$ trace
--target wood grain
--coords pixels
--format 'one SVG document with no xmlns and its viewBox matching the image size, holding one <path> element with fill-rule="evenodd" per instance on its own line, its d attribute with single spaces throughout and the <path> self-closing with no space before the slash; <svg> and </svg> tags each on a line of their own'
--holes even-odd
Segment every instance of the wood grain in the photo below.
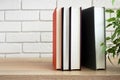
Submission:
<svg viewBox="0 0 120 80">
<path fill-rule="evenodd" d="M 105 70 L 92 70 L 84 67 L 83 66 L 81 71 L 66 71 L 54 70 L 52 66 L 52 59 L 50 58 L 44 58 L 40 59 L 38 58 L 34 59 L 36 58 L 28 59 L 19 59 L 13 58 L 15 59 L 0 59 L 0 80 L 119 80 L 120 78 L 120 66 L 116 65 L 114 65 L 110 64 L 107 60 L 107 69 Z M 114 64 L 116 61 L 117 60 L 114 60 Z"/>
</svg>

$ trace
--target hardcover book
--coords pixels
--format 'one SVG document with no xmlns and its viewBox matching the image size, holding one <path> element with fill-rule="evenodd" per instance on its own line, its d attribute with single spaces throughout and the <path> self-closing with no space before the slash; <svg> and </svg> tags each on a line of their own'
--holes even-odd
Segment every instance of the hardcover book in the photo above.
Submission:
<svg viewBox="0 0 120 80">
<path fill-rule="evenodd" d="M 69 18 L 70 16 L 69 23 L 69 48 L 70 46 L 69 51 L 69 59 L 70 57 L 69 63 L 70 67 L 69 65 L 70 70 L 74 70 L 81 69 L 81 7 L 70 7 L 69 10 Z"/>
<path fill-rule="evenodd" d="M 106 67 L 106 61 L 105 52 L 104 52 L 102 47 L 101 44 L 101 43 L 105 42 L 105 9 L 100 7 L 90 7 L 90 8 L 82 10 L 82 64 L 87 67 L 93 69 L 97 70 L 98 69 L 105 69 Z"/>
<path fill-rule="evenodd" d="M 61 8 L 56 8 L 53 13 L 53 63 L 54 69 L 61 69 L 61 48 L 62 50 L 61 45 L 61 37 L 62 39 L 61 34 Z"/>
<path fill-rule="evenodd" d="M 67 8 L 63 7 L 62 10 L 62 20 L 61 18 L 62 22 L 62 70 L 69 70 L 69 8 Z"/>
</svg>

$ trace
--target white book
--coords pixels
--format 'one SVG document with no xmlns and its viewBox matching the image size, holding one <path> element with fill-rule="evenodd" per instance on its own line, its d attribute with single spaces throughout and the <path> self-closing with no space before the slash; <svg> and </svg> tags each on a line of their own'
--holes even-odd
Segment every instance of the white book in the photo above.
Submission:
<svg viewBox="0 0 120 80">
<path fill-rule="evenodd" d="M 69 18 L 70 22 L 69 20 L 70 28 L 70 70 L 82 69 L 81 68 L 81 58 L 80 60 L 81 54 L 81 8 L 79 7 L 70 7 L 69 10 L 70 16 L 70 20 Z"/>
<path fill-rule="evenodd" d="M 62 52 L 63 50 L 62 55 L 62 70 L 69 70 L 69 8 L 64 7 L 63 9 L 62 7 L 62 39 L 63 37 L 62 41 L 63 39 L 62 44 Z"/>
<path fill-rule="evenodd" d="M 56 45 L 57 51 L 57 57 L 56 55 L 57 59 L 57 65 L 58 69 L 61 69 L 61 8 L 57 8 L 57 23 L 56 21 L 57 25 L 56 30 L 56 35 L 57 41 L 56 39 L 57 45 L 56 43 L 57 47 Z"/>
<path fill-rule="evenodd" d="M 105 26 L 104 28 L 105 24 L 104 26 L 105 19 L 103 18 L 105 18 L 104 13 L 104 8 L 96 7 L 94 7 L 94 19 L 95 23 L 94 26 L 95 24 L 94 30 L 95 28 L 95 41 L 96 55 L 96 69 L 105 69 L 105 53 L 104 55 L 103 50 L 100 44 L 105 41 Z"/>
</svg>

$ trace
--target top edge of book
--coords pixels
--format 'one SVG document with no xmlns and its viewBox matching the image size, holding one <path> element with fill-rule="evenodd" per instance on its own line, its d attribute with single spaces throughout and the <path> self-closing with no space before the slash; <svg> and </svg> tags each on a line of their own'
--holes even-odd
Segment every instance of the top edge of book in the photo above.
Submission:
<svg viewBox="0 0 120 80">
<path fill-rule="evenodd" d="M 78 6 L 70 6 L 68 7 L 55 7 L 58 8 L 71 8 L 69 7 L 78 8 L 83 8 L 80 6 L 76 7 Z"/>
<path fill-rule="evenodd" d="M 72 8 L 70 7 L 75 8 L 81 8 L 82 9 L 82 7 L 80 6 L 70 6 L 68 7 L 56 7 L 55 9 L 68 8 Z M 100 7 L 93 6 L 83 9 L 84 10 L 90 9 L 93 8 L 103 8 L 104 9 L 106 7 Z"/>
<path fill-rule="evenodd" d="M 93 7 L 89 7 L 82 10 L 85 10 L 93 8 L 103 8 L 104 9 L 106 7 L 99 7 L 91 6 Z"/>
</svg>

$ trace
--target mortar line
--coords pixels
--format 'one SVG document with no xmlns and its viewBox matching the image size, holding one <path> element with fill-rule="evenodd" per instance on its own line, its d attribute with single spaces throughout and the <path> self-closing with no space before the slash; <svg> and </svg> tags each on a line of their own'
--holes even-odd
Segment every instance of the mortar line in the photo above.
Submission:
<svg viewBox="0 0 120 80">
<path fill-rule="evenodd" d="M 22 6 L 22 0 L 21 1 L 21 11 L 23 9 Z"/>
<path fill-rule="evenodd" d="M 6 16 L 5 18 L 6 15 L 4 10 L 4 20 L 2 21 L 6 21 L 5 20 Z"/>
<path fill-rule="evenodd" d="M 93 0 L 91 0 L 91 6 L 93 6 Z"/>
</svg>

